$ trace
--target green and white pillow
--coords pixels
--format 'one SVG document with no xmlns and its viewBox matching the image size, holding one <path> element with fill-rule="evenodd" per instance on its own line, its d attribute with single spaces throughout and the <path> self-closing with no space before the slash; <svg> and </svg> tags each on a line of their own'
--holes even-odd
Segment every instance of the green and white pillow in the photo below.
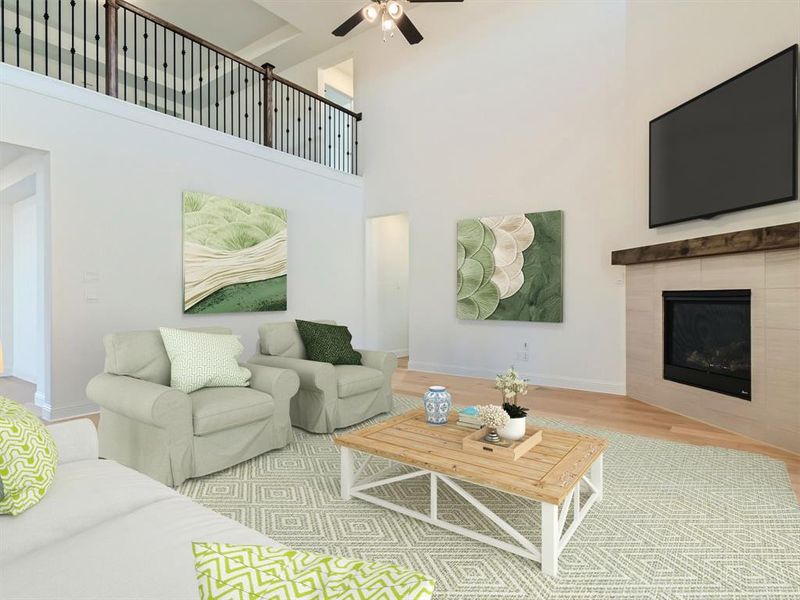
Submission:
<svg viewBox="0 0 800 600">
<path fill-rule="evenodd" d="M 271 600 L 281 598 L 312 600 L 431 600 L 435 582 L 425 575 L 396 565 L 367 562 L 275 547 L 194 542 L 195 568 L 201 600 Z"/>
<path fill-rule="evenodd" d="M 247 387 L 252 373 L 238 364 L 238 358 L 244 349 L 238 337 L 233 335 L 206 333 L 167 328 L 159 328 L 171 365 L 171 387 L 189 393 L 207 387 Z"/>
<path fill-rule="evenodd" d="M 52 436 L 39 419 L 16 402 L 0 397 L 0 488 L 3 492 L 0 496 L 0 514 L 18 515 L 38 503 L 47 491 L 53 480 L 58 459 L 57 448 Z"/>
</svg>

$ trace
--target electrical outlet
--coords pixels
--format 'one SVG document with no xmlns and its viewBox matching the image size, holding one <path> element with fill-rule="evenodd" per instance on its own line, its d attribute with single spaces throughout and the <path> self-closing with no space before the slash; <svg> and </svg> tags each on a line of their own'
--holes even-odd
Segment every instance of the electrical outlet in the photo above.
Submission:
<svg viewBox="0 0 800 600">
<path fill-rule="evenodd" d="M 523 362 L 527 362 L 529 359 L 529 355 L 527 351 L 522 351 L 524 352 L 518 352 L 516 356 L 517 356 L 517 360 Z"/>
</svg>

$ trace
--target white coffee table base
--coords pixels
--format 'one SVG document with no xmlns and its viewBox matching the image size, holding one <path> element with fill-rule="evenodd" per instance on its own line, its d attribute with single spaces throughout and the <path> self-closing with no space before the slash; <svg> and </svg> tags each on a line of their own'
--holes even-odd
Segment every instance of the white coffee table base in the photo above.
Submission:
<svg viewBox="0 0 800 600">
<path fill-rule="evenodd" d="M 358 480 L 373 456 L 368 454 L 366 460 L 355 470 L 354 451 L 347 447 L 341 447 L 341 496 L 344 501 L 356 498 L 408 516 L 540 563 L 544 574 L 557 577 L 558 567 L 558 557 L 594 503 L 602 500 L 603 488 L 603 455 L 598 457 L 561 506 L 541 502 L 541 543 L 538 547 L 459 485 L 448 476 L 425 470 L 418 470 L 387 478 L 382 478 L 387 472 L 393 470 L 397 463 L 372 476 Z M 517 544 L 512 544 L 442 520 L 438 516 L 438 481 L 450 487 L 514 540 Z M 368 489 L 423 476 L 430 477 L 430 506 L 428 514 L 413 510 L 365 493 Z M 581 506 L 580 491 L 584 484 L 592 493 Z M 570 508 L 573 512 L 573 519 L 569 527 L 564 528 Z"/>
</svg>

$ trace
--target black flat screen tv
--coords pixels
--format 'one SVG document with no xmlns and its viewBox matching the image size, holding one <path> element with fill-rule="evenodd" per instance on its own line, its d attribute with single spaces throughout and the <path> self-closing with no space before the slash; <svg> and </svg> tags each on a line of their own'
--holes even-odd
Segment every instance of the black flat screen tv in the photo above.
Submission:
<svg viewBox="0 0 800 600">
<path fill-rule="evenodd" d="M 697 218 L 707 218 L 723 213 L 790 200 L 797 199 L 797 45 L 794 45 L 662 115 L 650 122 L 650 139 L 649 220 L 651 228 Z"/>
</svg>

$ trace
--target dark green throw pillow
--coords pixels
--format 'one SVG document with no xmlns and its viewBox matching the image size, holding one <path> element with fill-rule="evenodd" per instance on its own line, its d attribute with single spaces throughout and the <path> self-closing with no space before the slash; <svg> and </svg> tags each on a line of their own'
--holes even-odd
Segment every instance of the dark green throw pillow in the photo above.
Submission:
<svg viewBox="0 0 800 600">
<path fill-rule="evenodd" d="M 351 342 L 352 336 L 347 327 L 300 320 L 296 320 L 297 327 L 305 348 L 308 359 L 317 362 L 324 362 L 336 365 L 361 365 L 361 354 L 353 349 Z"/>
</svg>

